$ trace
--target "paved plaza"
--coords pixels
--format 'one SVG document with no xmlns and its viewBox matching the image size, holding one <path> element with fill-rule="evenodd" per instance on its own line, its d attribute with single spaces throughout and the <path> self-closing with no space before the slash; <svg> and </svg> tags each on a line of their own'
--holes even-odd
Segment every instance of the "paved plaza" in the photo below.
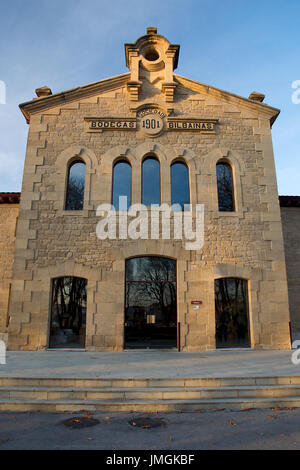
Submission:
<svg viewBox="0 0 300 470">
<path fill-rule="evenodd" d="M 224 377 L 287 376 L 300 375 L 300 365 L 294 365 L 291 360 L 292 351 L 280 351 L 266 350 L 262 351 L 246 350 L 224 351 L 220 351 L 185 353 L 179 353 L 175 351 L 138 351 L 115 353 L 99 352 L 95 353 L 78 351 L 77 352 L 55 351 L 20 352 L 7 352 L 6 365 L 0 365 L 0 377 L 34 377 L 93 378 L 186 378 L 211 377 L 220 378 Z"/>
</svg>

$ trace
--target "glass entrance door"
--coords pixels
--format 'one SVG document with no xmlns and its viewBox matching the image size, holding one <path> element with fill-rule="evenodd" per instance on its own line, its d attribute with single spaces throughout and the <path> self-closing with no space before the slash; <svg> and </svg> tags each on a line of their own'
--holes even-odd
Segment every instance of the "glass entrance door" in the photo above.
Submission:
<svg viewBox="0 0 300 470">
<path fill-rule="evenodd" d="M 216 344 L 217 348 L 246 348 L 250 347 L 249 325 L 248 306 L 247 281 L 239 278 L 223 278 L 215 280 L 215 297 L 216 319 Z"/>
<path fill-rule="evenodd" d="M 166 258 L 150 257 L 140 257 L 127 260 L 126 267 L 125 304 L 125 349 L 154 349 L 175 348 L 177 345 L 177 323 L 176 278 L 176 261 Z"/>
<path fill-rule="evenodd" d="M 51 318 L 49 348 L 62 349 L 85 348 L 86 326 L 86 317 L 87 283 L 86 279 L 74 277 L 61 277 L 52 280 Z"/>
</svg>

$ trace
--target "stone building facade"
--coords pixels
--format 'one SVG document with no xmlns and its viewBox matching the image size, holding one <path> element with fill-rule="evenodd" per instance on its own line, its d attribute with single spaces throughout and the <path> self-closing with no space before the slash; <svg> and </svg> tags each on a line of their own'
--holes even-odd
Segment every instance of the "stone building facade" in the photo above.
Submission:
<svg viewBox="0 0 300 470">
<path fill-rule="evenodd" d="M 80 309 L 81 322 L 76 335 L 84 335 L 82 347 L 90 351 L 121 351 L 133 343 L 127 338 L 132 334 L 139 348 L 152 347 L 151 338 L 160 322 L 160 335 L 169 335 L 181 351 L 211 350 L 231 338 L 233 347 L 237 347 L 242 336 L 248 335 L 248 347 L 256 349 L 291 348 L 290 318 L 284 244 L 270 128 L 279 114 L 278 110 L 263 103 L 264 96 L 255 92 L 244 98 L 175 74 L 179 56 L 179 45 L 173 45 L 153 28 L 148 28 L 147 34 L 125 48 L 128 73 L 56 94 L 46 87 L 37 90 L 37 98 L 19 106 L 29 125 L 28 139 L 11 280 L 8 323 L 7 308 L 9 269 L 3 268 L 1 286 L 0 323 L 2 330 L 8 324 L 8 348 L 14 350 L 34 350 L 50 348 L 53 327 L 64 336 L 71 329 L 64 327 L 61 315 L 62 297 L 55 294 L 60 279 L 85 280 L 81 303 L 77 300 L 75 317 Z M 146 178 L 144 163 L 150 160 L 159 167 L 160 203 L 170 205 L 174 202 L 172 167 L 178 162 L 186 167 L 193 222 L 197 223 L 194 210 L 197 204 L 204 205 L 204 244 L 196 249 L 187 249 L 187 240 L 177 238 L 163 239 L 161 223 L 159 237 L 130 239 L 119 234 L 114 238 L 98 239 L 97 229 L 101 214 L 97 209 L 101 204 L 110 205 L 114 196 L 116 177 L 114 171 L 118 163 L 129 164 L 131 173 L 130 205 L 143 203 L 145 188 L 152 184 L 150 177 Z M 70 209 L 68 203 L 71 168 L 75 163 L 84 165 L 83 205 Z M 224 210 L 220 205 L 218 165 L 230 172 L 232 207 Z M 170 265 L 173 278 L 154 280 L 149 268 L 144 278 L 138 278 L 138 264 L 129 260 L 138 260 L 155 270 L 160 261 L 159 274 Z M 283 208 L 286 239 L 296 246 L 291 219 L 300 220 L 297 211 Z M 296 319 L 298 274 L 293 277 L 295 263 L 288 272 L 290 279 L 291 310 Z M 165 293 L 156 301 L 145 300 L 146 291 L 154 296 L 162 285 Z M 16 214 L 16 208 L 8 206 L 7 224 Z M 13 221 L 10 231 L 8 246 L 13 246 Z M 135 291 L 135 300 L 129 303 L 129 287 Z M 70 299 L 72 287 L 64 285 L 65 295 Z M 174 211 L 171 215 L 171 229 L 177 224 Z M 216 326 L 216 311 L 219 307 L 221 317 Z M 221 295 L 220 309 L 215 290 Z M 287 240 L 287 261 L 291 259 Z M 227 291 L 224 305 L 224 286 Z M 126 210 L 115 213 L 121 216 Z"/>
</svg>

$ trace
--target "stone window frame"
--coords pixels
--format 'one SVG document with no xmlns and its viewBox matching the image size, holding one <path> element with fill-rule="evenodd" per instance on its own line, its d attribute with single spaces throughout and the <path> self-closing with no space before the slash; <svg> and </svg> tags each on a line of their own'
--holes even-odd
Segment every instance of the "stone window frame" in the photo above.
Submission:
<svg viewBox="0 0 300 470">
<path fill-rule="evenodd" d="M 147 155 L 154 155 L 160 163 L 161 185 L 161 204 L 167 203 L 171 206 L 171 176 L 170 167 L 176 160 L 180 160 L 186 164 L 189 172 L 190 204 L 196 203 L 196 157 L 193 151 L 178 147 L 167 146 L 147 141 L 137 146 L 116 146 L 110 149 L 102 155 L 101 163 L 99 171 L 101 182 L 101 197 L 96 199 L 101 199 L 101 203 L 112 204 L 113 178 L 113 169 L 115 162 L 123 160 L 128 161 L 132 169 L 132 191 L 131 204 L 141 204 L 142 186 L 142 162 Z"/>
<path fill-rule="evenodd" d="M 248 299 L 249 334 L 250 342 L 250 349 L 256 349 L 260 333 L 261 325 L 259 319 L 259 314 L 260 308 L 258 298 L 258 293 L 260 285 L 260 282 L 263 278 L 263 274 L 261 269 L 250 268 L 242 266 L 226 264 L 217 264 L 214 269 L 214 274 L 213 283 L 216 279 L 225 278 L 238 278 L 247 281 Z"/>
<path fill-rule="evenodd" d="M 139 145 L 135 150 L 136 155 L 139 155 L 143 160 L 148 153 L 156 156 L 160 163 L 161 181 L 161 204 L 169 204 L 171 207 L 171 165 L 177 161 L 180 161 L 186 165 L 188 169 L 189 179 L 190 205 L 196 202 L 196 158 L 194 152 L 188 149 L 178 147 L 174 147 L 170 145 L 166 146 L 151 142 L 146 142 Z"/>
<path fill-rule="evenodd" d="M 217 172 L 217 165 L 222 164 L 230 169 L 231 182 L 232 190 L 232 194 L 231 194 L 233 205 L 233 210 L 227 211 L 222 211 L 220 210 L 220 206 L 219 195 L 218 198 L 218 212 L 222 213 L 232 213 L 236 212 L 237 203 L 236 199 L 235 182 L 234 172 L 234 168 L 231 162 L 228 158 L 224 158 L 219 159 L 216 164 L 216 174 Z M 217 184 L 217 193 L 218 191 L 218 179 L 216 176 Z"/>
<path fill-rule="evenodd" d="M 185 278 L 185 273 L 187 268 L 187 264 L 191 253 L 178 245 L 173 246 L 163 240 L 149 240 L 140 240 L 138 244 L 134 243 L 126 243 L 120 248 L 111 250 L 111 254 L 114 258 L 112 272 L 107 272 L 102 280 L 107 281 L 117 275 L 121 282 L 119 289 L 122 299 L 125 299 L 125 267 L 127 259 L 143 256 L 152 256 L 168 258 L 176 261 L 177 297 L 177 322 L 181 323 L 180 342 L 183 349 L 186 343 L 186 336 L 188 332 L 188 326 L 186 320 L 186 306 L 185 297 L 187 290 L 187 282 Z M 116 348 L 117 351 L 124 351 L 124 324 L 125 314 L 124 303 L 122 303 L 122 309 L 119 313 L 117 322 L 119 330 L 122 332 L 117 339 Z"/>
<path fill-rule="evenodd" d="M 95 302 L 95 294 L 97 291 L 99 282 L 101 281 L 101 269 L 92 268 L 83 264 L 72 261 L 67 261 L 63 263 L 58 263 L 44 268 L 38 268 L 34 275 L 34 280 L 39 282 L 40 295 L 41 301 L 41 313 L 44 313 L 45 318 L 44 322 L 47 323 L 47 327 L 40 336 L 45 348 L 49 349 L 50 334 L 51 328 L 51 311 L 52 289 L 52 283 L 53 279 L 61 277 L 77 277 L 86 279 L 87 283 L 87 300 L 86 323 L 86 337 L 85 350 L 91 350 L 92 346 L 92 337 L 95 333 L 95 315 L 97 312 L 97 306 Z"/>
<path fill-rule="evenodd" d="M 131 168 L 131 204 L 136 204 L 136 181 L 139 176 L 139 171 L 138 162 L 135 153 L 129 147 L 120 145 L 112 148 L 105 152 L 102 156 L 99 168 L 99 174 L 101 186 L 101 193 L 97 195 L 97 200 L 99 203 L 112 204 L 113 192 L 113 172 L 115 164 L 121 161 L 125 161 L 130 164 Z"/>
<path fill-rule="evenodd" d="M 57 216 L 77 216 L 88 217 L 89 210 L 93 210 L 94 208 L 91 201 L 91 185 L 92 175 L 96 173 L 98 162 L 94 152 L 82 146 L 73 146 L 66 149 L 58 155 L 55 167 L 55 179 L 54 183 L 56 200 L 54 202 L 54 207 L 57 211 Z M 65 205 L 69 172 L 70 165 L 76 161 L 82 161 L 86 167 L 85 180 L 84 201 L 83 210 L 66 210 Z"/>
<path fill-rule="evenodd" d="M 82 210 L 84 209 L 77 209 L 79 210 L 71 209 L 66 209 L 67 204 L 68 200 L 68 193 L 70 186 L 70 176 L 72 167 L 80 163 L 84 165 L 85 166 L 84 173 L 85 176 L 84 181 L 84 189 L 85 191 L 86 182 L 85 184 L 86 176 L 86 163 L 80 158 L 73 157 L 68 163 L 67 171 L 66 186 L 65 193 L 64 210 L 68 212 L 72 210 L 73 212 L 77 212 Z M 85 198 L 85 194 L 84 192 L 83 203 L 83 207 L 84 205 Z"/>
<path fill-rule="evenodd" d="M 244 218 L 244 213 L 246 209 L 243 202 L 243 195 L 241 179 L 245 176 L 245 168 L 242 159 L 230 150 L 226 149 L 217 149 L 207 154 L 206 159 L 208 165 L 206 169 L 208 173 L 212 176 L 212 183 L 213 187 L 212 194 L 212 205 L 211 209 L 214 213 L 213 218 L 232 217 Z M 218 194 L 216 165 L 220 162 L 224 162 L 230 165 L 232 173 L 233 192 L 234 206 L 235 210 L 229 212 L 219 211 Z"/>
</svg>

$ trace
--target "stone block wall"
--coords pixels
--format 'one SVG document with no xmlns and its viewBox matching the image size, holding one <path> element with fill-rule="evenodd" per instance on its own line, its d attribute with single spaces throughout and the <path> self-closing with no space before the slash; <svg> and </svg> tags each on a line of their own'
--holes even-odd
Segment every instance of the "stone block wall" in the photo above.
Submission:
<svg viewBox="0 0 300 470">
<path fill-rule="evenodd" d="M 300 340 L 300 205 L 297 207 L 281 207 L 281 214 L 282 220 L 285 251 L 288 284 L 289 298 L 292 332 L 293 340 Z"/>
<path fill-rule="evenodd" d="M 16 226 L 19 208 L 18 204 L 5 204 L 0 203 L 0 340 L 6 338 L 8 319 L 8 308 L 10 288 L 12 277 L 13 264 L 14 256 L 15 240 Z"/>
</svg>

